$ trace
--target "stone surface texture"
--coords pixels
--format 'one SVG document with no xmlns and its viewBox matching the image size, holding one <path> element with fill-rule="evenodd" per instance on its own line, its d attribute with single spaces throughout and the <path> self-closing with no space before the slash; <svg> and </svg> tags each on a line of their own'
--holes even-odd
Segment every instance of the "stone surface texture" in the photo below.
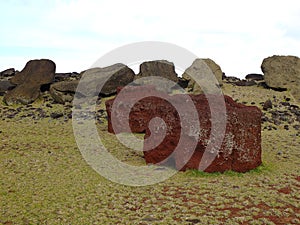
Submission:
<svg viewBox="0 0 300 225">
<path fill-rule="evenodd" d="M 298 102 L 300 102 L 300 58 L 295 56 L 281 56 L 275 55 L 264 59 L 261 66 L 262 71 L 264 74 L 264 78 L 267 85 L 272 88 L 279 89 L 286 89 L 291 92 L 291 93 Z"/>
<path fill-rule="evenodd" d="M 204 171 L 209 172 L 223 172 L 229 170 L 241 172 L 245 172 L 255 168 L 261 164 L 261 112 L 256 106 L 247 106 L 237 103 L 227 96 L 224 97 L 227 121 L 215 121 L 214 124 L 225 124 L 225 133 L 219 134 L 218 129 L 218 125 L 214 127 L 216 136 L 223 135 L 221 141 L 219 149 L 209 148 L 208 150 L 209 143 L 214 141 L 210 136 L 212 131 L 211 110 L 215 111 L 218 118 L 223 118 L 221 114 L 224 113 L 218 102 L 214 100 L 214 96 L 210 96 L 210 103 L 205 95 L 183 95 L 185 94 L 169 95 L 156 91 L 154 87 L 148 86 L 142 86 L 140 87 L 127 87 L 123 89 L 119 89 L 117 97 L 106 102 L 108 117 L 108 131 L 116 134 L 124 132 L 145 133 L 144 142 L 144 156 L 147 163 L 166 165 L 174 165 L 178 170 L 195 169 L 200 169 L 205 167 Z M 187 101 L 192 103 L 195 108 L 186 106 Z M 164 122 L 160 120 L 152 120 L 155 118 L 161 118 Z M 204 164 L 207 161 L 212 162 L 208 165 Z M 195 127 L 198 122 L 199 128 Z M 189 146 L 194 146 L 191 150 Z M 141 96 L 149 96 L 144 98 Z"/>
<path fill-rule="evenodd" d="M 50 60 L 46 59 L 42 59 L 40 60 L 31 60 L 25 65 L 24 69 L 20 72 L 15 74 L 10 80 L 11 83 L 17 85 L 15 88 L 7 92 L 7 93 L 4 97 L 4 102 L 9 105 L 16 104 L 29 104 L 35 101 L 40 95 L 40 89 L 42 85 L 52 83 L 55 75 L 56 66 L 54 62 Z"/>
</svg>

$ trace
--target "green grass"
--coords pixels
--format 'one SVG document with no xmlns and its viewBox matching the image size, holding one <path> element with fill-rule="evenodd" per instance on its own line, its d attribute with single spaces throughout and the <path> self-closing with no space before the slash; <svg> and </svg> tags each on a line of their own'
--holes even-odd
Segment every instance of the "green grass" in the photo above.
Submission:
<svg viewBox="0 0 300 225">
<path fill-rule="evenodd" d="M 192 169 L 185 171 L 186 175 L 194 177 L 216 177 L 220 176 L 231 177 L 243 177 L 244 175 L 251 174 L 264 174 L 272 171 L 272 164 L 270 164 L 262 163 L 260 166 L 256 167 L 256 168 L 244 173 L 241 173 L 229 170 L 222 173 L 223 172 L 216 172 L 210 173 L 202 171 Z"/>
<path fill-rule="evenodd" d="M 188 221 L 196 221 L 200 224 L 274 224 L 298 224 L 300 217 L 300 182 L 296 179 L 300 174 L 299 151 L 300 147 L 299 138 L 294 136 L 295 132 L 291 130 L 287 131 L 282 128 L 272 131 L 262 131 L 263 164 L 257 168 L 246 173 L 238 173 L 230 171 L 222 173 L 208 173 L 192 170 L 184 172 L 179 172 L 167 180 L 158 184 L 144 187 L 133 187 L 117 184 L 107 180 L 92 169 L 83 158 L 75 142 L 71 121 L 65 122 L 61 119 L 55 120 L 48 118 L 36 120 L 34 124 L 30 118 L 22 119 L 17 118 L 0 120 L 0 187 L 0 224 L 136 224 L 192 224 Z M 99 125 L 99 130 L 106 146 L 117 157 L 125 162 L 144 166 L 144 161 L 140 154 L 131 151 L 120 144 L 113 135 L 106 132 L 106 123 Z M 232 87 L 225 85 L 224 89 L 241 100 L 249 102 L 253 101 L 257 103 L 271 97 L 277 93 L 273 91 L 234 87 L 237 92 L 232 92 Z M 33 107 L 43 107 L 48 112 L 63 110 L 63 106 L 55 104 L 53 109 L 48 109 L 39 103 L 34 103 Z M 282 189 L 291 190 L 288 194 L 282 193 Z M 279 150 L 285 153 L 281 155 L 276 154 Z M 279 98 L 284 94 L 278 93 Z M 5 106 L 0 105 L 0 110 Z"/>
</svg>

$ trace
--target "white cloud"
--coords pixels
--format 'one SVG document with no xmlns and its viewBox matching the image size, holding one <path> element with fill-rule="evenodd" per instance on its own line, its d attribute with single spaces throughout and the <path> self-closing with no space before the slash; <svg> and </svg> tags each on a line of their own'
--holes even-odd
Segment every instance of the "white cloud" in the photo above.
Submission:
<svg viewBox="0 0 300 225">
<path fill-rule="evenodd" d="M 6 13 L 0 17 L 8 17 L 11 11 L 15 12 L 14 16 L 0 22 L 3 31 L 0 40 L 0 47 L 10 47 L 15 50 L 16 58 L 8 65 L 9 59 L 2 61 L 0 70 L 14 65 L 20 69 L 25 65 L 24 60 L 20 61 L 20 57 L 28 57 L 16 51 L 19 46 L 40 49 L 35 54 L 27 52 L 30 56 L 40 58 L 48 55 L 56 62 L 58 71 L 63 72 L 84 70 L 102 55 L 115 48 L 132 42 L 150 40 L 171 42 L 188 49 L 203 58 L 209 57 L 215 60 L 228 75 L 244 77 L 247 73 L 260 72 L 260 64 L 265 57 L 275 54 L 291 54 L 299 56 L 300 48 L 300 4 L 299 0 L 273 1 L 260 1 L 256 0 L 248 1 L 229 0 L 191 1 L 140 1 L 92 0 L 58 1 L 42 1 L 26 1 L 22 6 L 9 0 L 4 6 Z M 0 52 L 1 59 L 5 58 L 5 51 Z"/>
</svg>

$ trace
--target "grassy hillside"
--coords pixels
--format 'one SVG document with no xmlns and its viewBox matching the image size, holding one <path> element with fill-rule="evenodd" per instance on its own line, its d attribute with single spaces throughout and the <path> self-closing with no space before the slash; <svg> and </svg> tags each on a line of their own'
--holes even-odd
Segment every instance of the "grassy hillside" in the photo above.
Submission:
<svg viewBox="0 0 300 225">
<path fill-rule="evenodd" d="M 164 182 L 155 185 L 142 187 L 133 187 L 120 185 L 105 179 L 98 174 L 86 163 L 77 147 L 73 134 L 72 121 L 66 118 L 66 107 L 54 105 L 51 109 L 43 99 L 29 107 L 22 107 L 21 112 L 11 118 L 7 118 L 10 108 L 0 105 L 0 224 L 146 224 L 226 224 L 230 225 L 239 224 L 300 224 L 300 141 L 299 132 L 291 127 L 298 121 L 290 125 L 291 129 L 286 130 L 283 123 L 272 130 L 264 129 L 269 123 L 262 124 L 262 133 L 263 165 L 255 170 L 243 174 L 228 172 L 221 174 L 211 174 L 195 171 L 180 172 Z M 238 87 L 228 84 L 224 84 L 224 93 L 230 95 L 237 101 L 262 108 L 261 103 L 269 99 L 283 101 L 290 95 L 286 92 L 277 92 L 257 87 Z M 125 162 L 138 165 L 145 165 L 141 153 L 133 152 L 118 143 L 114 136 L 106 132 L 106 122 L 98 125 L 99 131 L 105 140 L 106 145 L 114 155 Z M 48 116 L 52 113 L 64 113 L 62 117 L 55 119 L 48 117 L 34 120 L 30 117 L 21 118 L 24 113 L 37 112 L 36 108 L 42 108 Z M 12 107 L 15 111 L 19 106 Z M 291 99 L 291 103 L 297 104 Z"/>
</svg>

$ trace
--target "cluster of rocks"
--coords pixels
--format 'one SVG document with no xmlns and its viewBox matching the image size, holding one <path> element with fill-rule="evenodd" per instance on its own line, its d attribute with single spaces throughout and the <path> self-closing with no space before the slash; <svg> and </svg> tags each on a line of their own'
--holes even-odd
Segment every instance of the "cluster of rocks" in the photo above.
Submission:
<svg viewBox="0 0 300 225">
<path fill-rule="evenodd" d="M 36 120 L 47 118 L 55 119 L 62 118 L 66 121 L 72 118 L 72 105 L 65 105 L 63 106 L 59 109 L 54 109 L 56 103 L 53 102 L 51 97 L 49 95 L 45 95 L 41 98 L 43 98 L 43 104 L 39 105 L 38 107 L 31 104 L 23 105 L 19 105 L 16 107 L 3 106 L 0 110 L 0 116 L 2 120 L 9 119 L 20 119 L 27 118 L 31 119 Z"/>
<path fill-rule="evenodd" d="M 234 102 L 229 96 L 225 96 L 225 104 L 227 119 L 224 141 L 220 145 L 219 151 L 212 150 L 209 154 L 205 156 L 205 149 L 209 146 L 212 127 L 210 111 L 212 106 L 208 103 L 206 97 L 219 94 L 223 84 L 227 83 L 237 86 L 259 86 L 276 90 L 290 92 L 295 99 L 300 102 L 300 58 L 292 56 L 273 56 L 263 60 L 261 67 L 263 74 L 249 74 L 243 79 L 227 76 L 223 72 L 220 66 L 210 59 L 196 59 L 186 71 L 179 77 L 172 62 L 164 60 L 151 61 L 142 63 L 138 74 L 124 64 L 116 64 L 102 68 L 93 68 L 81 72 L 63 73 L 56 73 L 56 67 L 54 62 L 48 59 L 30 60 L 20 72 L 12 68 L 0 72 L 0 92 L 6 105 L 0 109 L 2 119 L 11 118 L 27 118 L 36 119 L 47 118 L 56 119 L 61 118 L 66 121 L 72 118 L 72 104 L 75 94 L 84 101 L 85 97 L 92 96 L 98 105 L 102 97 L 114 95 L 121 91 L 120 87 L 129 87 L 129 95 L 119 103 L 115 111 L 111 111 L 115 99 L 106 102 L 107 113 L 100 109 L 96 111 L 81 110 L 79 117 L 86 119 L 96 119 L 100 123 L 104 119 L 108 119 L 108 130 L 113 133 L 128 132 L 145 132 L 144 148 L 151 151 L 144 151 L 146 163 L 163 164 L 172 164 L 180 170 L 193 169 L 199 169 L 200 161 L 213 159 L 212 163 L 204 170 L 210 172 L 231 170 L 244 172 L 254 168 L 261 164 L 261 123 L 264 130 L 273 130 L 282 125 L 286 130 L 293 129 L 300 131 L 300 110 L 298 106 L 291 104 L 292 100 L 287 98 L 283 102 L 275 98 L 261 103 L 263 114 L 256 106 L 247 106 Z M 168 101 L 175 102 L 184 110 L 190 110 L 185 106 L 186 96 L 189 96 L 199 115 L 196 119 L 200 121 L 201 132 L 195 133 L 194 111 L 185 112 L 184 120 L 188 125 L 182 128 L 177 110 Z M 129 115 L 129 127 L 123 123 L 127 121 L 122 116 L 128 108 L 129 102 L 144 95 L 151 96 L 137 101 Z M 180 87 L 190 94 L 168 95 Z M 183 136 L 181 146 L 183 150 L 172 153 L 178 144 L 183 129 Z M 39 99 L 42 103 L 41 107 L 33 107 L 32 103 Z M 166 123 L 158 122 L 151 121 L 155 117 L 162 118 Z M 148 85 L 153 84 L 153 79 L 146 79 L 150 77 L 156 77 L 155 88 Z M 218 104 L 212 108 L 219 112 L 223 111 Z M 191 153 L 187 147 L 195 145 L 195 151 Z M 160 142 L 162 132 L 166 132 L 166 138 Z M 118 121 L 116 126 L 112 126 L 112 117 Z M 61 105 L 61 110 L 57 111 L 53 104 Z M 150 121 L 154 122 L 155 129 L 149 125 Z M 7 106 L 21 104 L 17 107 L 9 107 Z M 162 99 L 155 97 L 157 93 Z M 197 77 L 197 83 L 193 78 Z M 162 144 L 155 146 L 157 142 Z"/>
<path fill-rule="evenodd" d="M 131 83 L 137 85 L 142 85 L 149 84 L 147 79 L 139 79 L 154 76 L 167 79 L 183 88 L 190 93 L 197 94 L 210 92 L 210 90 L 214 85 L 218 87 L 222 86 L 223 82 L 232 84 L 238 86 L 248 86 L 259 85 L 265 87 L 283 91 L 288 90 L 300 102 L 299 90 L 300 84 L 300 58 L 293 56 L 273 56 L 263 60 L 261 67 L 263 74 L 249 74 L 243 79 L 227 76 L 222 71 L 220 66 L 210 59 L 196 59 L 189 68 L 187 68 L 180 78 L 175 71 L 175 67 L 173 63 L 165 60 L 160 60 L 145 62 L 140 65 L 140 71 L 137 75 L 129 68 L 125 65 L 121 64 L 117 64 L 103 68 L 95 68 L 89 69 L 80 73 L 75 72 L 69 73 L 55 73 L 55 62 L 46 59 L 29 61 L 21 72 L 11 68 L 0 73 L 0 95 L 4 95 L 4 101 L 7 105 L 18 104 L 30 104 L 40 97 L 41 93 L 49 92 L 55 102 L 62 104 L 68 102 L 72 102 L 80 79 L 84 76 L 96 79 L 99 84 L 95 91 L 99 96 L 104 95 L 104 96 L 116 94 L 116 90 L 118 86 L 125 86 Z M 167 86 L 162 83 L 156 85 L 162 91 L 171 92 L 172 87 Z M 104 85 L 103 83 L 105 79 L 100 79 L 108 73 L 112 75 Z M 205 85 L 201 87 L 192 79 L 197 74 L 197 81 Z M 215 77 L 207 75 L 209 69 Z M 100 91 L 98 87 L 102 87 Z"/>
<path fill-rule="evenodd" d="M 143 86 L 141 87 L 125 87 L 116 98 L 106 101 L 107 112 L 108 116 L 108 131 L 116 134 L 124 132 L 145 132 L 144 149 L 144 157 L 147 163 L 165 165 L 175 164 L 175 167 L 179 170 L 194 169 L 199 169 L 203 168 L 205 172 L 222 172 L 229 170 L 244 172 L 255 168 L 261 164 L 261 110 L 254 106 L 247 106 L 237 103 L 230 96 L 225 96 L 225 103 L 223 111 L 217 95 L 209 96 L 210 102 L 204 94 L 196 95 L 187 95 L 183 94 L 169 95 L 157 91 L 152 87 Z M 165 122 L 158 121 L 154 124 L 150 125 L 152 119 L 159 117 Z M 213 118 L 211 114 L 212 109 L 216 114 L 214 119 L 218 121 L 212 122 Z M 219 149 L 216 149 L 218 136 L 220 136 Z M 141 99 L 139 101 L 139 96 L 152 96 Z M 211 142 L 215 142 L 212 148 L 209 147 Z M 215 134 L 211 136 L 212 130 L 216 130 Z M 195 105 L 195 108 L 189 106 L 189 104 Z M 224 134 L 222 134 L 222 125 L 224 128 Z M 225 113 L 227 118 L 223 119 Z"/>
<path fill-rule="evenodd" d="M 225 76 L 227 75 L 223 74 L 223 79 L 225 83 L 228 83 L 237 86 L 263 86 L 267 88 L 268 88 L 264 80 L 264 75 L 262 74 L 255 74 L 254 73 L 246 75 L 245 79 L 242 79 L 230 76 Z"/>
<path fill-rule="evenodd" d="M 285 101 L 281 101 L 275 97 L 274 95 L 272 100 L 270 99 L 265 102 L 261 102 L 260 104 L 262 105 L 263 109 L 263 115 L 262 119 L 263 127 L 264 130 L 277 130 L 278 125 L 279 126 L 283 126 L 284 129 L 288 130 L 293 129 L 299 132 L 297 135 L 300 135 L 300 106 L 296 105 L 290 103 L 290 98 L 285 97 Z"/>
</svg>

